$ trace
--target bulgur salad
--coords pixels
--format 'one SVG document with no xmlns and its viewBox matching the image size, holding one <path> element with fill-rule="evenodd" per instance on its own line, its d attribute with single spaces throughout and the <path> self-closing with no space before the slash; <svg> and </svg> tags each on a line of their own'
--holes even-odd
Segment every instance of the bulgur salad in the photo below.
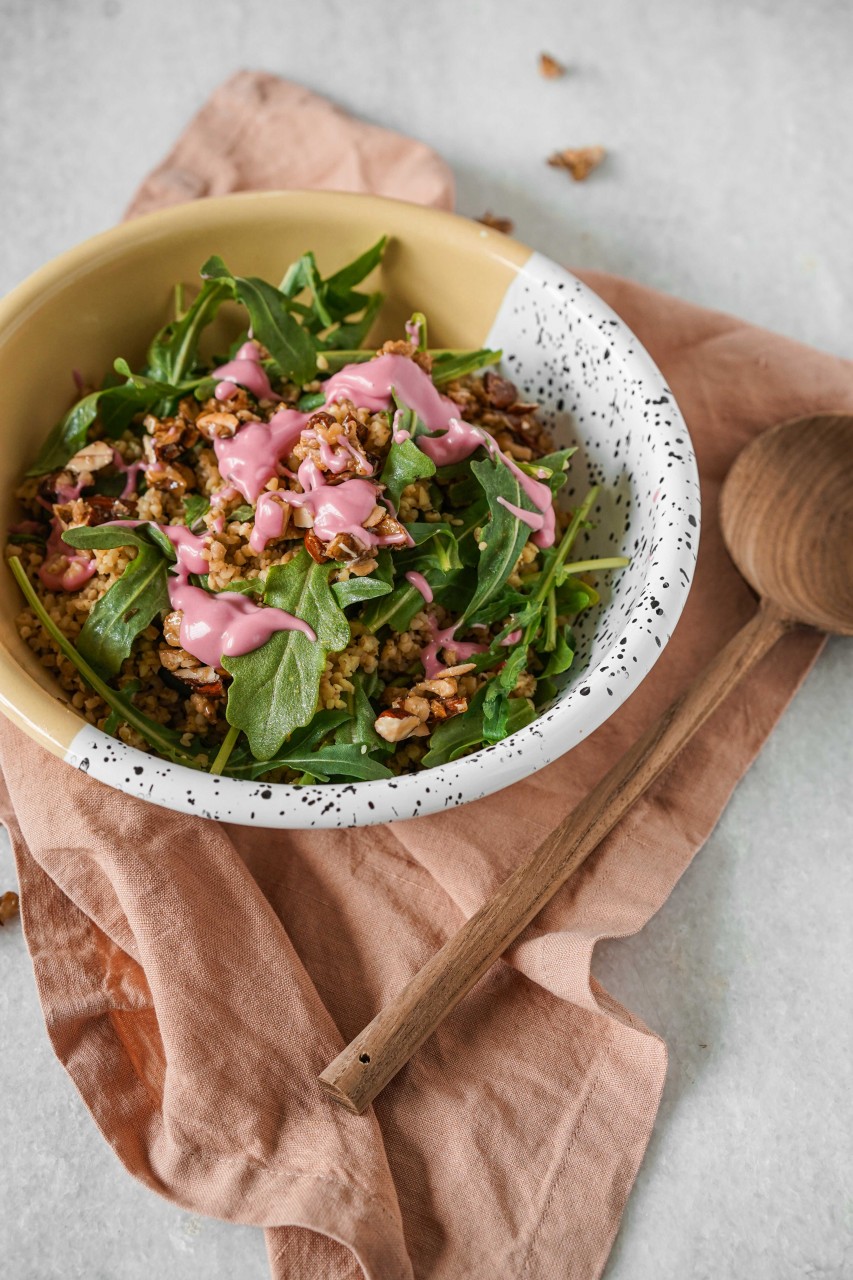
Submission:
<svg viewBox="0 0 853 1280">
<path fill-rule="evenodd" d="M 588 573 L 623 566 L 624 558 L 572 561 L 572 546 L 589 517 L 594 491 L 572 512 L 556 504 L 573 450 L 554 448 L 536 410 L 497 369 L 498 350 L 433 350 L 420 312 L 377 350 L 362 347 L 382 305 L 383 294 L 358 288 L 382 260 L 385 239 L 325 279 L 310 251 L 289 267 L 280 285 L 232 274 L 220 258 L 210 257 L 192 303 L 176 290 L 176 317 L 154 336 L 140 373 L 121 358 L 97 390 L 78 381 L 79 397 L 48 438 L 18 492 L 23 515 L 10 531 L 6 554 L 27 602 L 17 628 L 81 716 L 104 731 L 173 762 L 234 777 L 291 783 L 370 780 L 439 765 L 500 740 L 533 720 L 573 660 L 572 621 L 599 599 Z M 243 330 L 228 350 L 202 355 L 211 325 L 225 303 L 242 317 Z"/>
</svg>

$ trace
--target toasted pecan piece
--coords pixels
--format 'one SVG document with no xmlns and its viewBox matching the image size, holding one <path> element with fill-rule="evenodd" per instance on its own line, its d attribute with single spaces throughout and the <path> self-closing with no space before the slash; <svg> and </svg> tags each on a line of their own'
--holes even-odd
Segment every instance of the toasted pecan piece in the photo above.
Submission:
<svg viewBox="0 0 853 1280">
<path fill-rule="evenodd" d="M 584 181 L 592 171 L 600 166 L 606 155 L 605 147 L 598 145 L 589 147 L 575 148 L 568 148 L 554 153 L 546 160 L 549 166 L 567 171 L 575 181 Z"/>
<path fill-rule="evenodd" d="M 544 78 L 551 79 L 556 79 L 562 77 L 566 72 L 565 66 L 559 62 L 552 56 L 543 52 L 539 58 L 539 69 L 540 73 Z"/>
</svg>

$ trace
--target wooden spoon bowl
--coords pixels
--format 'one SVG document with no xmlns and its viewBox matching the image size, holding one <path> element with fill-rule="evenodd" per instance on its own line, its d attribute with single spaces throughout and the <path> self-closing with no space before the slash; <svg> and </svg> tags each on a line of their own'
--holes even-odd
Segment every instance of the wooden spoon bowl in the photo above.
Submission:
<svg viewBox="0 0 853 1280">
<path fill-rule="evenodd" d="M 720 514 L 723 536 L 734 563 L 756 592 L 790 619 L 830 633 L 853 634 L 853 416 L 840 414 L 797 419 L 766 431 L 740 454 L 726 478 L 721 495 Z"/>
</svg>

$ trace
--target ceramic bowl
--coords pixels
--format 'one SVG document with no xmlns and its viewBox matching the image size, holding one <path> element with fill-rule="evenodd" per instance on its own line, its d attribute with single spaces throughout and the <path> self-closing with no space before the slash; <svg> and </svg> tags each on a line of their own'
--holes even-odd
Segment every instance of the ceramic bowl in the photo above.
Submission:
<svg viewBox="0 0 853 1280">
<path fill-rule="evenodd" d="M 0 498 L 4 528 L 14 517 L 13 490 L 50 427 L 69 405 L 72 368 L 98 380 L 118 355 L 139 360 L 152 333 L 165 321 L 175 282 L 195 280 L 202 261 L 216 251 L 240 274 L 279 279 L 286 264 L 310 246 L 325 272 L 351 259 L 384 232 L 392 237 L 378 281 L 389 298 L 374 332 L 396 334 L 415 308 L 428 314 L 431 342 L 442 347 L 500 346 L 505 354 L 503 367 L 525 396 L 540 402 L 558 446 L 578 445 L 565 494 L 570 505 L 592 482 L 601 486 L 593 530 L 578 552 L 631 556 L 630 568 L 601 576 L 602 604 L 582 617 L 576 661 L 554 702 L 528 728 L 463 760 L 399 779 L 297 788 L 222 778 L 161 762 L 87 725 L 65 702 L 14 627 L 22 599 L 9 572 L 0 575 L 0 708 L 46 749 L 106 784 L 166 807 L 231 822 L 286 828 L 360 825 L 424 815 L 465 803 L 512 784 L 569 751 L 606 720 L 649 674 L 678 621 L 690 587 L 697 549 L 700 499 L 696 466 L 686 426 L 663 378 L 635 337 L 604 303 L 569 272 L 506 236 L 457 216 L 380 198 L 326 193 L 264 193 L 198 201 L 129 222 L 60 255 L 0 302 L 0 368 L 4 413 Z"/>
</svg>

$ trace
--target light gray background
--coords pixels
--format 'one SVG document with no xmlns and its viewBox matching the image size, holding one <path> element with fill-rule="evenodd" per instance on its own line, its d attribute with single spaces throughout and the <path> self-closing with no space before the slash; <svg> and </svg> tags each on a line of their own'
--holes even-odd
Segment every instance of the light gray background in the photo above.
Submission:
<svg viewBox="0 0 853 1280">
<path fill-rule="evenodd" d="M 710 0 L 498 2 L 353 0 L 0 0 L 4 61 L 0 78 L 0 289 L 9 287 L 58 251 L 117 221 L 136 184 L 219 80 L 240 67 L 262 67 L 298 79 L 366 117 L 408 131 L 439 148 L 457 172 L 460 211 L 477 216 L 487 208 L 515 218 L 519 237 L 562 261 L 619 272 L 845 355 L 853 352 L 853 237 L 851 233 L 853 82 L 849 68 L 853 15 L 846 3 Z M 600 947 L 597 976 L 666 1038 L 671 1067 L 657 1126 L 607 1269 L 607 1280 L 851 1277 L 851 893 L 853 645 L 834 641 L 734 798 L 718 829 L 663 910 L 637 938 Z M 264 1278 L 267 1268 L 260 1232 L 199 1219 L 161 1201 L 127 1177 L 97 1133 L 48 1045 L 18 924 L 0 933 L 0 1258 L 10 1280 Z M 579 186 L 542 163 L 552 148 L 596 142 L 612 149 L 605 168 Z M 567 62 L 571 73 L 554 84 L 538 78 L 534 61 L 543 48 Z M 14 883 L 11 859 L 0 854 L 0 891 Z"/>
</svg>

